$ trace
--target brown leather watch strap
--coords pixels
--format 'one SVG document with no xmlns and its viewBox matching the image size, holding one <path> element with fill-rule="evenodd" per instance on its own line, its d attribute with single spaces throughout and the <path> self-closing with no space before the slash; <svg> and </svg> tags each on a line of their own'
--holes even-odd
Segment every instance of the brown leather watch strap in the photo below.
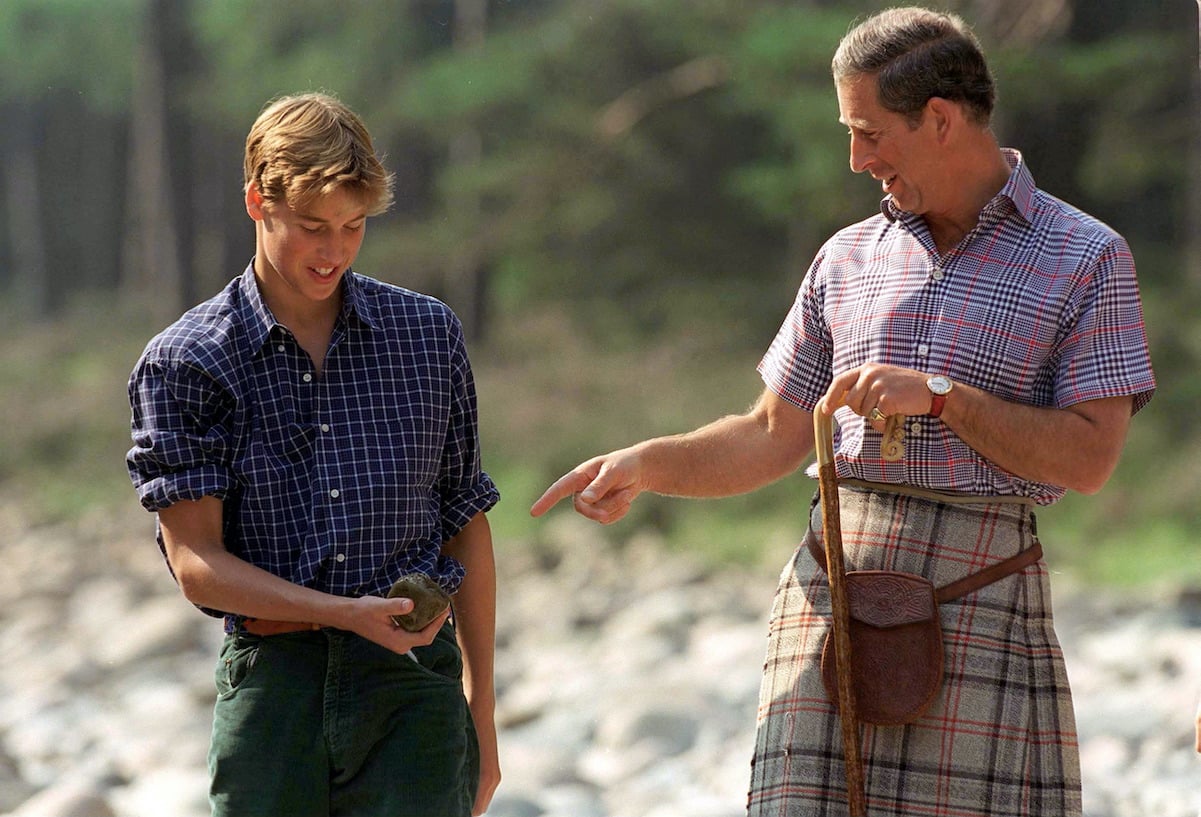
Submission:
<svg viewBox="0 0 1201 817">
<path fill-rule="evenodd" d="M 927 415 L 932 418 L 939 418 L 944 408 L 947 401 L 947 395 L 931 394 L 931 405 Z"/>
</svg>

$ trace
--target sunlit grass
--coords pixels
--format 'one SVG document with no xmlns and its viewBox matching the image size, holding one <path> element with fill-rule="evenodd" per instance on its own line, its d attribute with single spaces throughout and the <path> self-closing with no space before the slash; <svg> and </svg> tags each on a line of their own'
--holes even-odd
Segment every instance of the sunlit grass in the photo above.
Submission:
<svg viewBox="0 0 1201 817">
<path fill-rule="evenodd" d="M 126 395 L 126 379 L 151 330 L 149 323 L 131 310 L 124 313 L 106 301 L 74 307 L 67 316 L 49 323 L 29 324 L 9 316 L 0 350 L 0 366 L 5 373 L 5 385 L 0 393 L 0 484 L 6 496 L 23 503 L 27 517 L 44 522 L 70 518 L 133 497 L 124 466 L 124 452 L 129 448 L 129 410 Z"/>
<path fill-rule="evenodd" d="M 1201 518 L 1190 521 L 1178 519 L 1150 520 L 1125 534 L 1100 543 L 1077 545 L 1061 558 L 1063 568 L 1085 583 L 1131 588 L 1164 583 L 1183 586 L 1201 586 L 1201 556 L 1198 552 L 1197 534 L 1201 527 Z"/>
</svg>

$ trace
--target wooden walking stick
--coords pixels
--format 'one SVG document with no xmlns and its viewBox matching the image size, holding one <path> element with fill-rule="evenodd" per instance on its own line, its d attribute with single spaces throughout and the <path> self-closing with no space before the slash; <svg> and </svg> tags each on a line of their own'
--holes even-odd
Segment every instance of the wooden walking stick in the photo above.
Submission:
<svg viewBox="0 0 1201 817">
<path fill-rule="evenodd" d="M 849 817 L 867 817 L 864 779 L 859 730 L 851 671 L 851 647 L 849 629 L 849 604 L 846 590 L 837 480 L 834 462 L 832 416 L 824 414 L 820 406 L 814 412 L 815 447 L 818 463 L 823 535 L 832 610 L 832 637 L 834 648 L 838 698 L 843 746 Z"/>
</svg>

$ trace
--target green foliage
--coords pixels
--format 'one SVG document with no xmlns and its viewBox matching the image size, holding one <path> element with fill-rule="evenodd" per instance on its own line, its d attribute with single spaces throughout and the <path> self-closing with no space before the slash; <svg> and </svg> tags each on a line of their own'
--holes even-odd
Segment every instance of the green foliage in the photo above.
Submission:
<svg viewBox="0 0 1201 817">
<path fill-rule="evenodd" d="M 1192 587 L 1201 584 L 1201 559 L 1197 558 L 1196 532 L 1201 524 L 1201 514 L 1194 513 L 1187 518 L 1151 518 L 1118 536 L 1099 541 L 1075 543 L 1050 557 L 1049 561 L 1069 572 L 1087 585 L 1123 588 L 1142 588 L 1158 586 Z"/>
<path fill-rule="evenodd" d="M 484 154 L 478 163 L 448 165 L 440 175 L 430 211 L 389 228 L 389 239 L 444 271 L 464 254 L 484 259 L 497 293 L 545 302 L 557 300 L 555 293 L 569 291 L 583 323 L 606 311 L 599 301 L 613 302 L 638 325 L 660 329 L 683 287 L 721 296 L 732 273 L 745 285 L 773 277 L 784 248 L 783 234 L 762 225 L 738 176 L 740 163 L 751 161 L 762 140 L 758 116 L 729 103 L 729 82 L 719 77 L 697 88 L 673 88 L 674 71 L 688 65 L 710 66 L 719 74 L 737 40 L 717 33 L 743 26 L 746 15 L 719 4 L 621 2 L 609 4 L 563 3 L 515 31 L 490 31 L 484 51 L 464 54 L 451 51 L 427 61 L 405 78 L 387 109 L 405 128 L 420 129 L 424 145 L 448 144 L 462 130 L 479 132 Z M 633 108 L 631 123 L 611 130 L 606 117 L 624 106 Z"/>
<path fill-rule="evenodd" d="M 769 130 L 774 148 L 739 170 L 731 180 L 737 193 L 757 205 L 770 220 L 785 224 L 797 220 L 811 224 L 810 235 L 827 235 L 839 226 L 862 217 L 879 197 L 878 192 L 867 193 L 871 185 L 855 185 L 847 170 L 845 129 L 838 122 L 838 106 L 830 76 L 831 49 L 847 28 L 846 12 L 800 7 L 768 8 L 755 15 L 737 46 L 732 94 L 737 106 L 754 114 Z"/>
<path fill-rule="evenodd" d="M 128 104 L 132 83 L 133 56 L 136 52 L 140 16 L 146 0 L 107 0 L 103 4 L 86 0 L 5 0 L 0 6 L 0 102 L 42 98 L 48 93 L 71 93 L 81 95 L 95 110 L 108 111 L 121 109 Z"/>
<path fill-rule="evenodd" d="M 199 114 L 214 122 L 227 122 L 242 133 L 268 100 L 284 94 L 311 91 L 324 91 L 337 94 L 366 115 L 381 85 L 401 73 L 402 66 L 423 50 L 419 30 L 396 3 L 372 0 L 335 4 L 313 0 L 216 0 L 191 3 L 193 33 L 199 50 L 206 55 L 205 70 L 192 77 L 188 90 L 189 103 Z"/>
<path fill-rule="evenodd" d="M 1186 65 L 1196 70 L 1196 30 L 1177 28 L 1171 31 L 1137 31 L 1117 33 L 1111 38 L 1088 44 L 1055 43 L 1033 52 L 1026 50 L 1001 52 L 996 61 L 1004 93 L 1002 104 L 1008 107 L 1009 122 L 1020 112 L 1040 125 L 1055 117 L 1072 131 L 1053 133 L 1057 142 L 1082 148 L 1071 158 L 1075 183 L 1089 199 L 1120 205 L 1143 191 L 1159 191 L 1180 173 L 1179 153 L 1197 126 L 1195 110 L 1178 102 L 1189 97 L 1190 74 L 1180 69 Z"/>
<path fill-rule="evenodd" d="M 399 119 L 419 124 L 433 134 L 448 138 L 462 128 L 471 126 L 487 116 L 501 112 L 508 106 L 517 106 L 530 102 L 529 89 L 540 84 L 539 75 L 546 57 L 539 48 L 530 48 L 530 32 L 524 31 L 490 38 L 487 49 L 465 53 L 444 51 L 434 54 L 406 77 L 390 101 L 391 111 Z M 554 38 L 538 36 L 552 26 L 542 25 L 534 36 L 537 43 L 544 45 Z"/>
</svg>

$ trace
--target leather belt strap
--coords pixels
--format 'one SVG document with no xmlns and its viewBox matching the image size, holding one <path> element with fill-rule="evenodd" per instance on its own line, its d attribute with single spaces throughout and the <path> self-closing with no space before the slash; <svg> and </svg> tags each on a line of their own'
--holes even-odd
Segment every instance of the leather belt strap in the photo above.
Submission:
<svg viewBox="0 0 1201 817">
<path fill-rule="evenodd" d="M 891 493 L 955 505 L 996 504 L 1013 504 L 1033 507 L 1037 503 L 1029 497 L 1010 495 L 985 495 L 935 490 L 900 484 L 875 482 L 850 478 L 838 479 L 838 484 L 843 487 L 851 487 L 886 493 Z"/>
<path fill-rule="evenodd" d="M 1014 555 L 972 574 L 936 589 L 935 596 L 938 603 L 952 601 L 1020 571 L 1042 558 L 1043 554 L 1041 543 L 1036 540 L 1034 544 Z M 821 568 L 826 569 L 825 552 L 810 529 L 805 535 L 805 543 L 810 553 Z"/>
<path fill-rule="evenodd" d="M 954 600 L 980 589 L 1010 575 L 1018 572 L 1042 558 L 1043 554 L 1041 543 L 1036 540 L 1034 544 L 1017 554 L 958 580 L 936 589 L 935 594 L 938 603 Z"/>
<path fill-rule="evenodd" d="M 322 625 L 310 622 L 298 622 L 267 620 L 251 618 L 246 618 L 241 621 L 240 628 L 253 635 L 268 636 L 304 631 L 313 631 L 322 629 Z"/>
</svg>

